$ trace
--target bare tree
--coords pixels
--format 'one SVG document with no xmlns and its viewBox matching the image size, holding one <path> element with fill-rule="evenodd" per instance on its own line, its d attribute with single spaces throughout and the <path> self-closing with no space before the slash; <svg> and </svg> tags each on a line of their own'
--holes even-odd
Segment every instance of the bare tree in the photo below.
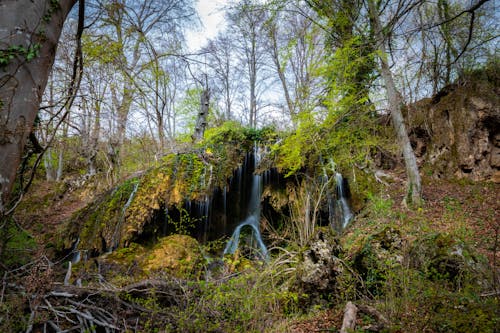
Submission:
<svg viewBox="0 0 500 333">
<path fill-rule="evenodd" d="M 233 117 L 233 104 L 239 84 L 237 77 L 236 59 L 234 42 L 231 39 L 231 37 L 224 33 L 218 36 L 213 40 L 209 41 L 208 45 L 204 51 L 207 52 L 207 65 L 211 68 L 213 75 L 212 79 L 215 83 L 214 92 L 217 89 L 222 97 L 224 113 L 224 120 L 231 120 Z"/>
<path fill-rule="evenodd" d="M 248 119 L 250 127 L 256 127 L 257 123 L 258 103 L 258 89 L 259 81 L 263 83 L 264 79 L 261 75 L 262 70 L 264 66 L 263 37 L 266 34 L 263 30 L 263 25 L 266 19 L 266 12 L 263 7 L 250 0 L 242 0 L 228 15 L 229 24 L 234 27 L 236 46 L 242 57 L 242 62 L 245 67 L 248 81 L 248 88 L 249 92 L 248 103 Z"/>
<path fill-rule="evenodd" d="M 111 2 L 104 2 L 100 4 L 100 10 L 104 14 L 101 20 L 100 29 L 94 38 L 103 39 L 101 29 L 107 30 L 108 34 L 103 42 L 110 46 L 110 51 L 113 57 L 112 62 L 116 70 L 114 83 L 110 85 L 111 99 L 114 115 L 113 119 L 115 123 L 113 127 L 114 131 L 109 143 L 108 155 L 116 172 L 119 167 L 121 158 L 121 149 L 125 138 L 130 110 L 139 89 L 136 80 L 152 63 L 159 69 L 158 61 L 159 55 L 152 41 L 158 36 L 166 36 L 165 40 L 167 44 L 179 36 L 179 28 L 194 17 L 194 11 L 191 1 L 187 0 L 182 1 L 176 0 L 162 1 L 158 0 L 152 1 L 141 1 L 115 0 Z M 160 125 L 161 131 L 160 141 L 164 143 L 163 132 L 163 118 Z M 155 108 L 156 112 L 161 116 L 161 110 Z"/>
<path fill-rule="evenodd" d="M 386 47 L 387 39 L 385 35 L 375 3 L 371 0 L 368 0 L 368 6 L 370 19 L 375 36 L 376 46 L 380 62 L 380 70 L 386 89 L 392 122 L 396 132 L 399 144 L 402 149 L 408 178 L 407 189 L 407 202 L 420 205 L 422 197 L 422 190 L 421 179 L 415 155 L 408 136 L 402 113 L 403 101 L 400 93 L 397 89 L 387 59 Z"/>
<path fill-rule="evenodd" d="M 297 115 L 302 112 L 313 109 L 319 104 L 317 98 L 323 91 L 322 86 L 324 80 L 319 76 L 315 74 L 323 63 L 325 55 L 322 41 L 325 37 L 322 30 L 309 19 L 314 16 L 314 12 L 306 7 L 299 14 L 293 10 L 299 4 L 293 4 L 288 11 L 277 12 L 274 16 L 270 17 L 266 23 L 266 28 L 269 40 L 267 47 L 273 62 L 275 70 L 282 88 L 287 110 L 293 125 L 297 124 Z"/>
</svg>

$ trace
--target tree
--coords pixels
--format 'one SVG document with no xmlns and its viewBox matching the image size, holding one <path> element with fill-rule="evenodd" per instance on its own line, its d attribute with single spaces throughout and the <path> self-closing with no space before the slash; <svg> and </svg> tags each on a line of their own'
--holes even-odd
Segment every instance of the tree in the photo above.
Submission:
<svg viewBox="0 0 500 333">
<path fill-rule="evenodd" d="M 380 62 L 380 70 L 385 86 L 387 94 L 390 114 L 397 136 L 399 144 L 402 149 L 408 178 L 407 183 L 407 193 L 406 202 L 421 205 L 422 191 L 421 179 L 415 155 L 408 136 L 402 113 L 403 101 L 400 93 L 397 89 L 387 59 L 387 54 L 385 50 L 387 39 L 385 35 L 375 3 L 371 0 L 368 0 L 368 7 L 370 19 L 374 33 L 378 55 Z"/>
<path fill-rule="evenodd" d="M 215 83 L 215 87 L 222 97 L 222 101 L 224 113 L 223 118 L 228 121 L 232 119 L 233 115 L 233 104 L 238 86 L 235 73 L 236 75 L 237 69 L 236 71 L 234 44 L 229 35 L 221 34 L 213 40 L 211 40 L 205 50 L 207 53 L 207 61 L 209 66 L 212 71 L 212 79 Z"/>
<path fill-rule="evenodd" d="M 28 137 L 32 130 L 33 126 L 54 59 L 58 42 L 66 17 L 77 0 L 46 1 L 39 0 L 2 1 L 2 9 L 0 15 L 0 91 L 0 215 L 5 214 L 16 177 L 16 173 Z M 81 4 L 83 9 L 83 0 Z"/>
<path fill-rule="evenodd" d="M 159 142 L 157 151 L 162 151 L 165 144 L 165 108 L 168 104 L 165 94 L 160 94 L 168 79 L 168 75 L 161 66 L 161 60 L 174 52 L 178 52 L 183 36 L 182 27 L 194 17 L 195 13 L 192 0 L 145 1 L 114 0 L 110 1 L 98 1 L 94 26 L 87 31 L 88 46 L 87 51 L 111 68 L 112 79 L 108 88 L 110 93 L 105 96 L 110 105 L 108 117 L 109 128 L 107 128 L 109 135 L 107 146 L 107 158 L 110 164 L 112 178 L 114 182 L 119 175 L 124 152 L 122 148 L 124 144 L 127 132 L 131 129 L 129 119 L 136 106 L 145 110 L 147 120 L 154 119 L 156 123 L 156 136 Z"/>
<path fill-rule="evenodd" d="M 267 21 L 265 27 L 268 37 L 267 49 L 282 88 L 287 111 L 294 126 L 297 125 L 299 113 L 311 110 L 318 106 L 319 97 L 324 93 L 324 79 L 316 74 L 325 58 L 323 43 L 324 33 L 310 18 L 314 16 L 314 12 L 309 8 L 302 9 L 301 13 L 297 13 L 293 10 L 300 2 L 295 2 L 282 9 L 273 13 Z"/>
<path fill-rule="evenodd" d="M 263 8 L 251 0 L 243 0 L 237 5 L 235 9 L 228 14 L 230 25 L 234 26 L 236 35 L 237 47 L 242 56 L 242 62 L 245 67 L 248 81 L 249 95 L 248 117 L 250 127 L 256 127 L 257 123 L 258 103 L 258 89 L 259 83 L 262 83 L 263 79 L 260 74 L 264 65 L 263 57 L 265 54 L 262 49 L 263 43 L 261 36 L 264 36 L 263 25 L 266 18 L 266 13 Z"/>
</svg>

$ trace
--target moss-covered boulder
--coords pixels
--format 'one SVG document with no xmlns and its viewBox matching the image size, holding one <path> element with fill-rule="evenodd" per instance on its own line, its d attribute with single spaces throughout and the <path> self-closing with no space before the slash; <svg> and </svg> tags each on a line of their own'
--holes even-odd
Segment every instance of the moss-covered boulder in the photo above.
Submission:
<svg viewBox="0 0 500 333">
<path fill-rule="evenodd" d="M 432 233 L 416 240 L 412 244 L 409 251 L 409 259 L 411 267 L 424 273 L 426 277 L 432 280 L 439 280 L 451 282 L 453 285 L 458 286 L 465 280 L 470 279 L 472 276 L 481 271 L 481 265 L 479 260 L 472 253 L 464 243 L 451 235 L 442 233 Z"/>
<path fill-rule="evenodd" d="M 207 131 L 205 140 L 200 145 L 184 152 L 164 156 L 159 164 L 135 178 L 127 180 L 105 193 L 96 197 L 94 201 L 71 217 L 64 232 L 67 237 L 62 247 L 67 249 L 79 239 L 79 249 L 88 251 L 95 256 L 116 248 L 124 247 L 133 242 L 144 242 L 150 239 L 144 239 L 143 232 L 149 233 L 147 237 L 156 239 L 159 235 L 152 233 L 151 229 L 158 230 L 158 226 L 166 222 L 165 210 L 172 208 L 179 209 L 187 202 L 195 204 L 202 203 L 218 189 L 225 188 L 235 169 L 241 166 L 247 154 L 253 147 L 256 141 L 264 144 L 273 138 L 273 131 L 269 129 L 259 130 L 245 128 L 234 123 L 227 123 L 220 127 Z M 148 228 L 152 224 L 157 224 Z"/>
<path fill-rule="evenodd" d="M 122 228 L 126 221 L 126 204 L 131 200 L 140 179 L 134 178 L 125 181 L 116 187 L 96 197 L 96 199 L 88 205 L 74 214 L 70 219 L 67 224 L 66 230 L 62 233 L 63 247 L 69 248 L 72 242 L 79 238 L 79 248 L 89 251 L 93 254 L 103 253 L 116 246 L 120 239 L 122 232 Z"/>
<path fill-rule="evenodd" d="M 349 256 L 351 257 L 351 264 L 354 269 L 360 276 L 364 284 L 363 288 L 365 288 L 373 294 L 378 294 L 380 289 L 387 279 L 387 274 L 390 274 L 393 269 L 400 268 L 404 260 L 404 255 L 403 248 L 406 241 L 402 236 L 399 229 L 392 227 L 387 227 L 382 230 L 371 235 L 365 237 Z"/>
<path fill-rule="evenodd" d="M 159 276 L 171 276 L 179 278 L 184 278 L 199 277 L 202 271 L 204 260 L 200 245 L 195 239 L 189 236 L 176 234 L 159 239 L 155 246 L 149 247 L 134 243 L 132 243 L 127 246 L 99 256 L 90 261 L 82 261 L 75 265 L 73 269 L 73 279 L 76 281 L 78 279 L 89 282 L 97 275 L 116 285 L 125 285 L 149 278 L 155 278 Z"/>
<path fill-rule="evenodd" d="M 200 245 L 194 238 L 186 235 L 172 235 L 160 239 L 156 245 L 150 250 L 143 261 L 142 268 L 146 274 L 151 274 L 159 272 L 163 272 L 181 278 L 191 276 L 198 276 L 201 272 L 202 267 L 204 260 Z"/>
</svg>

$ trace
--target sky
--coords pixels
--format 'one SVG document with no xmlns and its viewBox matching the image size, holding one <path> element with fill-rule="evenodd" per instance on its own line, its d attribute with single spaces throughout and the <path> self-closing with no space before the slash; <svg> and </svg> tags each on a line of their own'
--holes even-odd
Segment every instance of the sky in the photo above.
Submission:
<svg viewBox="0 0 500 333">
<path fill-rule="evenodd" d="M 216 36 L 218 32 L 224 28 L 224 7 L 232 0 L 199 0 L 196 5 L 196 8 L 202 24 L 201 28 L 197 30 L 191 30 L 187 32 L 187 44 L 190 51 L 196 51 L 205 45 L 209 39 L 211 39 Z"/>
</svg>

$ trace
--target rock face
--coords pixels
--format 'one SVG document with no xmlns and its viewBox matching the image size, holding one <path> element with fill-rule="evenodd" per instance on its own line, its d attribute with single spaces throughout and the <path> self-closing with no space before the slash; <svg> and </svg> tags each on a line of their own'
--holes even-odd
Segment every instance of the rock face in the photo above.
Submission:
<svg viewBox="0 0 500 333">
<path fill-rule="evenodd" d="M 489 69 L 474 73 L 454 84 L 446 87 L 431 99 L 425 99 L 410 107 L 407 117 L 412 143 L 417 155 L 424 166 L 423 171 L 436 178 L 467 178 L 474 181 L 491 180 L 495 182 L 500 182 L 500 94 L 498 70 Z"/>
</svg>

